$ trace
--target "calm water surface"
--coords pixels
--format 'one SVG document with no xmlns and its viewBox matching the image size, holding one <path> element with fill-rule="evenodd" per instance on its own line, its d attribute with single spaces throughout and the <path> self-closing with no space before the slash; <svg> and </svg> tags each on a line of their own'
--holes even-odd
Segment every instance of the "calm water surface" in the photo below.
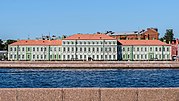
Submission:
<svg viewBox="0 0 179 101">
<path fill-rule="evenodd" d="M 135 70 L 129 69 L 109 70 L 111 69 L 105 70 L 81 70 L 61 69 L 0 69 L 0 88 L 52 88 L 56 88 L 83 87 L 102 87 L 106 88 L 127 87 L 179 87 L 179 70 L 161 70 L 141 70 L 143 69 Z"/>
</svg>

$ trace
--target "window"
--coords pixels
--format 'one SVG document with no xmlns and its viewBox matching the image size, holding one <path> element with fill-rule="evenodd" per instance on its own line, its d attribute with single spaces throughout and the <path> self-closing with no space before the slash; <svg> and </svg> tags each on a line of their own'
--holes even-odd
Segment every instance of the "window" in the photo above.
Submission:
<svg viewBox="0 0 179 101">
<path fill-rule="evenodd" d="M 141 59 L 143 59 L 143 55 L 141 55 Z"/>
<path fill-rule="evenodd" d="M 63 59 L 65 59 L 65 55 L 63 55 Z"/>
<path fill-rule="evenodd" d="M 13 56 L 14 55 L 10 55 L 11 60 Z"/>
<path fill-rule="evenodd" d="M 72 46 L 72 51 L 73 53 L 74 49 Z"/>
<path fill-rule="evenodd" d="M 113 48 L 113 52 L 116 52 L 116 48 Z"/>
<path fill-rule="evenodd" d="M 35 59 L 35 55 L 33 55 L 33 59 Z"/>
<path fill-rule="evenodd" d="M 56 47 L 54 47 L 54 51 L 56 51 Z"/>
<path fill-rule="evenodd" d="M 113 59 L 117 58 L 115 57 L 117 56 L 113 55 Z"/>
<path fill-rule="evenodd" d="M 82 55 L 80 55 L 80 59 L 82 59 Z"/>
<path fill-rule="evenodd" d="M 103 55 L 101 55 L 101 59 L 103 59 Z"/>
<path fill-rule="evenodd" d="M 52 59 L 52 55 L 50 55 L 51 60 Z"/>
<path fill-rule="evenodd" d="M 80 52 L 82 52 L 82 48 L 80 46 Z"/>
<path fill-rule="evenodd" d="M 158 51 L 157 47 L 156 46 L 155 51 Z"/>
<path fill-rule="evenodd" d="M 65 44 L 65 42 L 62 43 Z"/>
<path fill-rule="evenodd" d="M 147 59 L 147 55 L 145 53 L 145 59 Z"/>
<path fill-rule="evenodd" d="M 16 51 L 16 48 L 14 48 L 14 51 Z"/>
<path fill-rule="evenodd" d="M 41 47 L 41 51 L 43 51 L 43 47 Z"/>
<path fill-rule="evenodd" d="M 33 47 L 33 51 L 35 51 L 35 47 Z"/>
<path fill-rule="evenodd" d="M 39 55 L 37 55 L 37 59 L 39 59 Z"/>
<path fill-rule="evenodd" d="M 123 58 L 125 58 L 125 55 L 123 55 Z"/>
<path fill-rule="evenodd" d="M 79 43 L 82 44 L 82 42 Z"/>
<path fill-rule="evenodd" d="M 161 51 L 161 46 L 159 49 L 160 53 Z"/>
<path fill-rule="evenodd" d="M 54 56 L 55 60 L 57 57 L 55 54 Z"/>
<path fill-rule="evenodd" d="M 109 55 L 109 59 L 111 59 L 111 55 Z"/>
<path fill-rule="evenodd" d="M 145 46 L 145 51 L 146 53 L 147 49 Z"/>
<path fill-rule="evenodd" d="M 71 43 L 72 44 L 74 44 L 73 40 Z"/>
<path fill-rule="evenodd" d="M 165 51 L 165 47 L 163 47 L 163 51 Z"/>
<path fill-rule="evenodd" d="M 111 42 L 108 43 L 111 44 Z"/>
<path fill-rule="evenodd" d="M 43 55 L 41 55 L 41 59 L 43 59 Z"/>
<path fill-rule="evenodd" d="M 107 59 L 107 55 L 105 55 L 106 60 Z"/>
<path fill-rule="evenodd" d="M 137 48 L 137 51 L 139 51 L 139 48 Z"/>
<path fill-rule="evenodd" d="M 70 44 L 70 42 L 67 42 L 67 44 Z"/>
<path fill-rule="evenodd" d="M 24 55 L 22 55 L 22 59 L 24 59 Z"/>
<path fill-rule="evenodd" d="M 44 55 L 44 59 L 46 59 L 46 55 Z"/>
<path fill-rule="evenodd" d="M 10 51 L 12 51 L 13 50 L 11 46 Z"/>
<path fill-rule="evenodd" d="M 93 54 L 93 59 L 95 59 L 95 56 Z"/>
<path fill-rule="evenodd" d="M 137 59 L 139 59 L 139 55 L 137 55 Z"/>
<path fill-rule="evenodd" d="M 83 43 L 86 44 L 86 42 Z"/>
<path fill-rule="evenodd" d="M 86 46 L 84 49 L 84 52 L 86 52 Z"/>
<path fill-rule="evenodd" d="M 19 58 L 22 56 L 18 55 L 18 59 Z"/>
<path fill-rule="evenodd" d="M 14 55 L 14 58 L 16 58 L 16 55 Z"/>
<path fill-rule="evenodd" d="M 52 47 L 50 47 L 50 51 L 52 51 Z"/>
<path fill-rule="evenodd" d="M 114 44 L 116 44 L 115 40 L 113 43 Z"/>
<path fill-rule="evenodd" d="M 90 45 L 90 42 L 87 43 Z"/>
<path fill-rule="evenodd" d="M 128 51 L 130 51 L 130 48 L 128 46 Z"/>
<path fill-rule="evenodd" d="M 133 55 L 134 60 L 135 59 L 135 55 Z"/>
<path fill-rule="evenodd" d="M 109 52 L 111 52 L 111 48 L 109 46 Z"/>
<path fill-rule="evenodd" d="M 152 51 L 152 47 L 150 47 L 150 51 Z"/>
<path fill-rule="evenodd" d="M 48 49 L 45 47 L 44 50 L 45 51 Z"/>
<path fill-rule="evenodd" d="M 59 48 L 59 53 L 60 51 L 60 46 Z"/>
<path fill-rule="evenodd" d="M 108 51 L 106 47 L 105 49 L 106 53 Z"/>
<path fill-rule="evenodd" d="M 70 59 L 70 55 L 67 55 L 67 58 Z"/>
<path fill-rule="evenodd" d="M 30 55 L 27 55 L 27 58 L 30 59 Z"/>
<path fill-rule="evenodd" d="M 99 52 L 99 48 L 97 46 L 96 50 L 97 48 L 97 52 Z"/>
<path fill-rule="evenodd" d="M 95 49 L 93 46 L 93 51 L 94 53 Z"/>
<path fill-rule="evenodd" d="M 70 50 L 69 46 L 67 49 L 68 53 Z"/>
<path fill-rule="evenodd" d="M 92 44 L 95 44 L 95 42 L 92 42 Z"/>
<path fill-rule="evenodd" d="M 86 59 L 86 55 L 84 55 L 84 59 Z"/>
<path fill-rule="evenodd" d="M 39 51 L 39 48 L 37 46 L 37 51 Z"/>
<path fill-rule="evenodd" d="M 61 58 L 60 54 L 59 56 L 59 60 Z"/>
<path fill-rule="evenodd" d="M 130 55 L 128 55 L 128 60 L 130 57 Z"/>
<path fill-rule="evenodd" d="M 64 46 L 63 51 L 65 52 L 66 51 Z"/>
<path fill-rule="evenodd" d="M 96 44 L 99 44 L 97 41 Z"/>
<path fill-rule="evenodd" d="M 167 51 L 169 51 L 169 48 L 167 46 Z"/>
<path fill-rule="evenodd" d="M 30 48 L 28 46 L 28 51 L 30 51 Z"/>
<path fill-rule="evenodd" d="M 88 49 L 89 53 L 90 51 L 90 46 Z"/>
<path fill-rule="evenodd" d="M 103 48 L 101 48 L 101 53 L 103 50 Z"/>
<path fill-rule="evenodd" d="M 143 48 L 141 46 L 141 51 L 143 51 Z"/>
<path fill-rule="evenodd" d="M 99 55 L 97 55 L 97 61 L 99 59 Z"/>
</svg>

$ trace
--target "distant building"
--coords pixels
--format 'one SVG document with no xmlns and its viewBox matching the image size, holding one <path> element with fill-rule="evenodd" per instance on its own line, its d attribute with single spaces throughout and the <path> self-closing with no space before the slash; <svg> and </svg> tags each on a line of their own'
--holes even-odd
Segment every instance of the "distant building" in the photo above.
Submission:
<svg viewBox="0 0 179 101">
<path fill-rule="evenodd" d="M 170 45 L 165 43 L 158 40 L 118 40 L 118 41 L 121 46 L 119 48 L 119 58 L 120 56 L 122 60 L 129 60 L 133 61 L 138 60 L 136 61 L 141 60 L 171 60 L 171 47 Z"/>
<path fill-rule="evenodd" d="M 8 50 L 8 60 L 14 60 L 35 61 L 39 60 L 37 61 L 46 60 L 61 60 L 61 40 L 50 40 L 52 41 L 48 40 L 21 40 L 19 41 L 18 41 L 9 45 Z"/>
<path fill-rule="evenodd" d="M 178 55 L 178 46 L 179 42 L 177 38 L 176 40 L 173 40 L 171 44 L 171 49 L 172 47 L 171 53 L 173 61 L 174 59 L 175 61 Z"/>
<path fill-rule="evenodd" d="M 122 61 L 120 60 L 126 61 L 130 60 L 131 61 L 138 61 L 159 60 L 170 60 L 173 55 L 172 49 L 171 45 L 165 43 L 158 40 L 118 40 L 112 37 L 105 34 L 102 34 L 98 33 L 96 34 L 75 34 L 66 38 L 62 40 L 20 40 L 9 45 L 8 50 L 8 60 L 31 61 L 60 61 L 58 60 L 67 61 L 75 60 L 86 61 L 94 60 L 97 61 L 118 61 L 116 60 Z"/>
<path fill-rule="evenodd" d="M 97 33 L 99 34 L 76 34 L 68 37 L 63 40 L 62 39 L 62 44 L 63 52 L 62 50 L 63 55 L 62 60 L 110 60 L 117 60 L 117 41 L 116 39 L 104 34 L 101 34 Z"/>
<path fill-rule="evenodd" d="M 109 31 L 108 30 L 106 34 L 115 38 L 119 40 L 158 40 L 159 38 L 159 36 L 158 29 L 154 28 L 147 28 L 147 30 L 138 31 L 128 32 L 120 33 Z"/>
</svg>

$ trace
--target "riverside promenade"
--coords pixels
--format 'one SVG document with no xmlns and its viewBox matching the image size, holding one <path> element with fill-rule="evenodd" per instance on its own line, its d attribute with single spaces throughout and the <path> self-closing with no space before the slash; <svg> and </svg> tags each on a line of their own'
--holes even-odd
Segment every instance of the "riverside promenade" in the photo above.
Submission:
<svg viewBox="0 0 179 101">
<path fill-rule="evenodd" d="M 0 61 L 0 68 L 51 68 L 56 69 L 54 68 L 61 69 L 179 69 L 179 62 L 177 61 Z"/>
<path fill-rule="evenodd" d="M 179 89 L 177 88 L 1 88 L 0 91 L 0 101 L 179 101 Z"/>
</svg>

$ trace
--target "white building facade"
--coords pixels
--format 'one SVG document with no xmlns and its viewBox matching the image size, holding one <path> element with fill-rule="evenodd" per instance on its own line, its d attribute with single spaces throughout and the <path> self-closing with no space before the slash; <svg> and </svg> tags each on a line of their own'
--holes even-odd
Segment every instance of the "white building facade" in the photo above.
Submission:
<svg viewBox="0 0 179 101">
<path fill-rule="evenodd" d="M 62 60 L 101 60 L 99 61 L 104 60 L 112 61 L 118 60 L 117 53 L 117 40 L 116 40 L 113 38 L 103 34 L 93 34 L 89 35 L 85 34 L 76 34 L 74 35 L 69 37 L 64 40 L 62 40 L 62 51 L 63 55 Z"/>
<path fill-rule="evenodd" d="M 55 60 L 61 60 L 61 40 L 56 41 L 42 40 L 23 40 L 16 42 L 10 45 L 9 44 L 8 51 L 8 60 L 12 60 L 29 61 L 42 61 L 46 60 L 44 61 Z M 56 42 L 60 42 L 58 43 L 56 43 Z M 54 41 L 55 43 L 54 45 Z"/>
<path fill-rule="evenodd" d="M 119 40 L 120 43 L 122 43 L 121 47 L 121 51 L 119 52 L 121 52 L 120 56 L 122 57 L 122 60 L 140 61 L 153 60 L 171 60 L 171 46 L 158 40 Z"/>
</svg>

